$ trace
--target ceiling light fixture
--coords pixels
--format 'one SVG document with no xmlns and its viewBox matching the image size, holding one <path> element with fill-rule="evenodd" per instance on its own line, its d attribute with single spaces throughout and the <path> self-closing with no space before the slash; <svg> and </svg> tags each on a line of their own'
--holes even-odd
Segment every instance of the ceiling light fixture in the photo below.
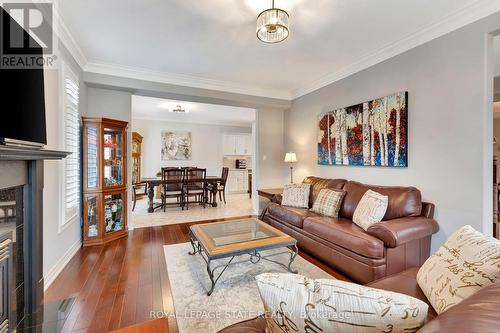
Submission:
<svg viewBox="0 0 500 333">
<path fill-rule="evenodd" d="M 289 14 L 284 10 L 274 7 L 274 0 L 272 0 L 272 8 L 266 10 L 260 13 L 257 18 L 257 31 L 256 29 L 257 38 L 263 42 L 268 43 L 276 43 L 280 42 L 284 40 L 288 37 L 289 33 Z"/>
<path fill-rule="evenodd" d="M 176 108 L 169 109 L 169 112 L 176 113 L 188 113 L 189 111 L 185 109 L 182 109 L 180 105 L 177 105 Z"/>
</svg>

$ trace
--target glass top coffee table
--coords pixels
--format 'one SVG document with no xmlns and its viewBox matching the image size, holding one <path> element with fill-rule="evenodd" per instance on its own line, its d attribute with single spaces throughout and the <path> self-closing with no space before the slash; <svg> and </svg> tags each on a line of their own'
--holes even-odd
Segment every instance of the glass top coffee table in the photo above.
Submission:
<svg viewBox="0 0 500 333">
<path fill-rule="evenodd" d="M 255 218 L 249 218 L 247 219 L 192 225 L 189 234 L 193 250 L 190 255 L 200 254 L 207 264 L 207 270 L 211 283 L 211 287 L 207 294 L 209 297 L 211 295 L 217 282 L 227 268 L 232 265 L 247 262 L 255 264 L 261 260 L 266 260 L 278 264 L 290 272 L 297 273 L 290 268 L 294 260 L 298 253 L 297 242 L 294 238 L 271 226 Z M 290 255 L 289 261 L 285 263 L 280 262 L 271 258 L 285 253 Z M 264 255 L 260 252 L 278 248 L 285 248 L 282 252 Z M 223 264 L 219 264 L 212 267 L 212 261 L 218 259 L 229 258 L 227 262 Z M 236 257 L 243 256 L 250 255 L 246 260 L 233 261 Z M 215 275 L 215 271 L 220 269 L 219 275 Z"/>
</svg>

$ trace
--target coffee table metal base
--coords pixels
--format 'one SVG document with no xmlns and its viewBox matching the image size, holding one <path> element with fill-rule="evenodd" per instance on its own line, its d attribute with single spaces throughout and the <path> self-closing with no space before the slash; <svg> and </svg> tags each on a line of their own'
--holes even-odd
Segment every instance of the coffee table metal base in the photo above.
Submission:
<svg viewBox="0 0 500 333">
<path fill-rule="evenodd" d="M 297 270 L 293 270 L 291 266 L 298 254 L 298 249 L 296 241 L 290 244 L 276 245 L 231 253 L 226 255 L 212 256 L 212 257 L 208 255 L 198 240 L 190 232 L 190 241 L 194 251 L 188 252 L 189 255 L 193 255 L 200 254 L 206 263 L 207 265 L 207 270 L 211 283 L 211 287 L 207 294 L 209 296 L 211 295 L 217 282 L 228 267 L 234 265 L 246 262 L 249 262 L 256 265 L 260 260 L 265 260 L 281 266 L 289 272 L 297 274 Z M 284 264 L 276 260 L 270 259 L 271 258 L 283 254 L 289 254 L 290 258 L 288 264 Z M 282 252 L 263 255 L 260 252 L 282 247 L 286 248 L 290 246 L 290 249 Z M 228 262 L 224 264 L 220 264 L 212 267 L 213 260 L 218 259 L 222 259 L 225 258 L 229 258 Z M 250 255 L 250 259 L 234 261 L 235 257 L 244 255 Z M 223 269 L 216 276 L 215 271 L 219 269 Z"/>
</svg>

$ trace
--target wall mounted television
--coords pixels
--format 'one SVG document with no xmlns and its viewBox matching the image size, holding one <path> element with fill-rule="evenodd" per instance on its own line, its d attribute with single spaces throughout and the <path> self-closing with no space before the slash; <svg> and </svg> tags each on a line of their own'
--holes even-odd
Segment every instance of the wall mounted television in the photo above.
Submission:
<svg viewBox="0 0 500 333">
<path fill-rule="evenodd" d="M 0 106 L 1 113 L 0 128 L 0 144 L 7 145 L 26 145 L 30 146 L 41 147 L 47 143 L 45 111 L 44 82 L 44 77 L 43 68 L 33 68 L 13 69 L 3 68 L 0 62 Z M 28 33 L 19 25 L 12 18 L 3 8 L 1 8 L 0 17 L 0 32 L 1 36 L 8 36 L 16 33 L 16 31 L 24 36 L 24 40 L 31 39 Z M 32 52 L 38 56 L 43 54 L 43 49 L 38 47 Z M 8 43 L 7 38 L 2 38 L 2 43 Z"/>
</svg>

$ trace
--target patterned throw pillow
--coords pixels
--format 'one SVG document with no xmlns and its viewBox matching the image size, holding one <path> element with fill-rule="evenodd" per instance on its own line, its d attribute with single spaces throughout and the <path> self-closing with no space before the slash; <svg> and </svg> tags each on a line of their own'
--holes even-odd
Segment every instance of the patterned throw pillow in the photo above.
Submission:
<svg viewBox="0 0 500 333">
<path fill-rule="evenodd" d="M 315 201 L 311 210 L 319 214 L 326 216 L 333 217 L 337 217 L 341 206 L 342 201 L 345 195 L 345 191 L 340 190 L 326 189 L 321 189 Z"/>
<path fill-rule="evenodd" d="M 281 204 L 284 206 L 294 207 L 301 208 L 308 208 L 309 202 L 310 184 L 289 184 L 284 186 L 283 196 Z"/>
<path fill-rule="evenodd" d="M 301 333 L 318 332 L 347 332 L 351 333 L 364 332 L 416 332 L 425 322 L 429 305 L 421 301 L 406 295 L 367 287 L 352 283 L 337 280 L 323 279 L 312 280 L 302 276 L 293 274 L 265 273 L 256 277 L 260 294 L 266 312 L 267 328 L 271 333 L 286 332 L 297 332 Z"/>
<path fill-rule="evenodd" d="M 500 280 L 500 241 L 491 237 L 486 236 L 469 226 L 465 226 L 452 234 L 445 243 L 439 248 L 437 252 L 427 259 L 417 273 L 417 282 L 435 310 L 439 314 L 472 295 L 482 288 Z"/>
<path fill-rule="evenodd" d="M 388 197 L 378 193 L 371 190 L 367 190 L 355 209 L 353 216 L 353 222 L 362 228 L 366 231 L 370 226 L 381 221 L 385 215 L 388 205 Z"/>
</svg>

